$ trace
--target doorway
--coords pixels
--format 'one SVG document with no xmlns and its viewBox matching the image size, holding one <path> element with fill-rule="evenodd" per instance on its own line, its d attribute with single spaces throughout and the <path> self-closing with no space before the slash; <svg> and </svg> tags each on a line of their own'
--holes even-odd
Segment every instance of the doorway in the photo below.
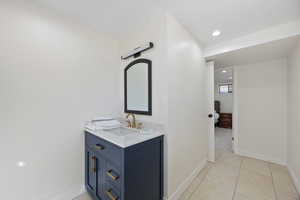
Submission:
<svg viewBox="0 0 300 200">
<path fill-rule="evenodd" d="M 233 70 L 231 67 L 219 67 L 214 69 L 214 83 L 215 91 L 214 89 L 215 124 L 215 146 L 216 158 L 218 158 L 222 153 L 227 152 L 233 153 L 233 133 L 232 131 L 233 125 Z"/>
<path fill-rule="evenodd" d="M 234 110 L 234 71 L 232 67 L 215 67 L 214 62 L 208 62 L 207 65 L 209 73 L 208 81 L 209 87 L 209 96 L 208 94 L 210 104 L 209 113 L 209 119 L 210 117 L 209 126 L 209 161 L 213 162 L 225 153 L 234 153 L 234 134 L 233 130 Z"/>
</svg>

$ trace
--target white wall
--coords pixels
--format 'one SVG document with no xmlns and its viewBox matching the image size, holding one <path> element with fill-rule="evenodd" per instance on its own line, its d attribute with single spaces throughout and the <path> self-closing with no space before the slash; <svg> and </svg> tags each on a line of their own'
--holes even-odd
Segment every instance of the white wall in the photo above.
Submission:
<svg viewBox="0 0 300 200">
<path fill-rule="evenodd" d="M 168 109 L 168 173 L 168 194 L 171 199 L 176 199 L 178 195 L 190 180 L 196 172 L 202 168 L 207 159 L 208 143 L 208 120 L 207 115 L 208 111 L 207 92 L 206 86 L 207 70 L 203 56 L 203 52 L 192 35 L 169 14 L 167 17 L 167 47 L 168 77 Z"/>
<path fill-rule="evenodd" d="M 238 143 L 237 150 L 239 154 L 284 164 L 286 161 L 286 105 L 286 59 L 281 59 L 260 63 L 252 64 L 241 66 L 237 66 L 234 68 L 235 72 L 235 79 L 237 83 L 235 92 L 237 113 L 238 118 L 237 131 Z"/>
<path fill-rule="evenodd" d="M 215 100 L 216 100 L 220 101 L 221 107 L 220 105 L 221 111 L 221 113 L 232 113 L 233 111 L 233 97 L 232 93 L 222 94 L 219 93 L 219 87 L 220 83 L 216 82 L 218 83 L 215 83 L 215 97 L 214 95 Z"/>
<path fill-rule="evenodd" d="M 152 18 L 148 19 L 148 23 L 143 26 L 139 28 L 140 31 L 129 34 L 126 39 L 120 41 L 120 56 L 125 54 L 129 51 L 135 48 L 148 42 L 154 42 L 154 48 L 148 51 L 144 52 L 140 58 L 144 58 L 152 60 L 152 116 L 139 115 L 138 118 L 140 120 L 154 122 L 164 124 L 166 123 L 167 107 L 167 81 L 165 72 L 167 68 L 165 64 L 165 57 L 166 53 L 165 48 L 165 21 L 164 14 L 159 10 L 155 10 Z M 121 102 L 124 108 L 124 73 L 123 71 L 126 66 L 135 59 L 133 57 L 121 61 L 121 75 L 120 79 L 122 80 L 120 85 L 121 89 L 120 94 Z"/>
<path fill-rule="evenodd" d="M 287 73 L 288 101 L 288 124 L 287 151 L 287 160 L 288 166 L 293 176 L 294 180 L 300 194 L 300 155 L 299 157 L 300 149 L 300 136 L 299 132 L 300 128 L 300 109 L 299 105 L 300 99 L 300 78 L 299 80 L 300 74 L 300 40 L 297 46 L 290 55 L 288 59 L 288 69 Z"/>
<path fill-rule="evenodd" d="M 0 108 L 0 151 L 1 163 L 0 178 L 1 198 L 12 200 L 22 199 L 31 200 L 62 200 L 71 199 L 81 191 L 84 181 L 83 173 L 84 157 L 84 150 L 83 125 L 85 121 L 99 115 L 117 114 L 120 110 L 119 93 L 119 67 L 118 45 L 116 41 L 87 30 L 85 26 L 77 26 L 60 17 L 50 15 L 47 11 L 40 8 L 30 7 L 28 2 L 21 4 L 6 3 L 10 1 L 1 1 L 0 6 L 0 90 L 1 103 Z M 23 168 L 18 168 L 15 164 L 19 161 L 25 161 L 27 165 Z"/>
</svg>

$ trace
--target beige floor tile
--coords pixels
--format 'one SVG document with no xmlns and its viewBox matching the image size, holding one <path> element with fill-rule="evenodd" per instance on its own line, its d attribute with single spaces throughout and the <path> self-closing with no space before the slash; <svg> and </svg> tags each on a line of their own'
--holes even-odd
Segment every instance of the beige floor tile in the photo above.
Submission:
<svg viewBox="0 0 300 200">
<path fill-rule="evenodd" d="M 223 153 L 223 151 L 221 150 L 216 149 L 215 154 L 215 158 L 216 162 L 220 159 Z"/>
<path fill-rule="evenodd" d="M 211 181 L 206 178 L 201 184 L 197 190 L 193 193 L 190 199 L 191 200 L 232 200 L 232 197 L 234 192 L 235 182 L 233 181 L 231 182 L 227 180 L 221 180 L 215 181 L 217 180 Z"/>
<path fill-rule="evenodd" d="M 180 200 L 188 200 L 191 196 L 196 190 L 200 185 L 202 181 L 203 181 L 207 174 L 209 170 L 212 165 L 212 163 L 207 163 L 207 165 L 203 168 L 205 169 L 202 169 L 195 179 L 191 184 L 189 187 L 183 194 L 180 198 Z"/>
<path fill-rule="evenodd" d="M 228 180 L 228 181 L 232 180 L 236 180 L 239 173 L 239 167 L 235 166 L 228 165 L 221 163 L 217 163 L 211 167 L 206 176 L 209 181 Z"/>
<path fill-rule="evenodd" d="M 300 200 L 288 171 L 285 166 L 274 164 L 259 160 L 244 157 L 233 154 L 228 148 L 222 148 L 229 145 L 221 145 L 225 142 L 219 139 L 220 148 L 216 148 L 216 162 L 208 164 L 205 169 L 201 171 L 195 180 L 184 194 L 180 200 Z M 220 132 L 219 136 L 223 137 L 222 133 Z"/>
<path fill-rule="evenodd" d="M 230 152 L 223 152 L 219 157 L 216 162 L 218 164 L 222 164 L 234 166 L 240 168 L 241 163 L 242 161 L 242 157 L 237 155 Z"/>
<path fill-rule="evenodd" d="M 293 181 L 286 167 L 279 165 L 274 164 L 270 164 L 275 190 L 278 200 L 298 200 L 300 199 L 296 189 L 293 183 Z"/>
<path fill-rule="evenodd" d="M 193 193 L 188 190 L 187 190 L 180 196 L 179 200 L 189 200 L 192 194 Z"/>
<path fill-rule="evenodd" d="M 198 188 L 192 195 L 190 199 L 191 200 L 226 200 L 232 200 L 232 198 L 234 191 L 238 175 L 238 168 L 228 165 L 221 164 L 219 163 L 214 163 L 210 168 L 205 178 L 202 182 Z"/>
<path fill-rule="evenodd" d="M 232 152 L 232 131 L 231 129 L 217 128 L 215 130 L 215 138 L 216 150 L 227 151 Z"/>
<path fill-rule="evenodd" d="M 289 193 L 283 194 L 285 193 L 279 193 L 277 196 L 277 200 L 300 200 L 300 199 L 299 195 L 293 193 Z"/>
<path fill-rule="evenodd" d="M 242 194 L 238 193 L 236 193 L 233 200 L 252 200 L 250 199 L 246 196 Z"/>
<path fill-rule="evenodd" d="M 242 169 L 244 169 L 258 173 L 262 175 L 271 176 L 270 168 L 269 167 L 267 162 L 255 159 L 249 158 L 244 158 L 242 164 Z"/>
<path fill-rule="evenodd" d="M 72 200 L 92 200 L 92 198 L 88 195 L 90 194 L 86 193 L 84 194 L 83 194 L 78 197 Z"/>
<path fill-rule="evenodd" d="M 242 169 L 240 173 L 240 174 L 236 190 L 236 193 L 242 195 L 246 198 L 252 199 L 255 200 L 275 200 L 275 195 L 273 186 L 272 177 L 259 174 L 255 172 L 243 169 Z"/>
</svg>

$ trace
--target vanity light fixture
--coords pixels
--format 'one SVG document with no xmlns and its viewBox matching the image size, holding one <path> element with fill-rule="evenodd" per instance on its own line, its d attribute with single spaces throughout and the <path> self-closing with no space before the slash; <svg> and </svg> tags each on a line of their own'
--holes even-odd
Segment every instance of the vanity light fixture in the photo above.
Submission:
<svg viewBox="0 0 300 200">
<path fill-rule="evenodd" d="M 146 51 L 154 47 L 154 44 L 151 42 L 148 43 L 144 45 L 142 45 L 128 52 L 128 53 L 121 57 L 121 59 L 123 59 L 124 60 L 129 58 L 133 56 L 135 58 L 139 57 L 140 56 L 142 52 Z"/>
<path fill-rule="evenodd" d="M 226 73 L 227 71 L 226 70 L 222 70 L 222 73 Z"/>
<path fill-rule="evenodd" d="M 215 37 L 219 36 L 221 33 L 221 31 L 219 30 L 215 30 L 214 32 L 213 30 L 212 36 Z"/>
</svg>

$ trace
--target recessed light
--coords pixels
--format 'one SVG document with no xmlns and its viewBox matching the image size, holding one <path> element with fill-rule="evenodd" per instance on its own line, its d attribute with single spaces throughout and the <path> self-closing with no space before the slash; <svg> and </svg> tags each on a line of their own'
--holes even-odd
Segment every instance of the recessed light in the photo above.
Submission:
<svg viewBox="0 0 300 200">
<path fill-rule="evenodd" d="M 216 37 L 220 35 L 221 33 L 221 31 L 219 30 L 215 30 L 214 32 L 213 30 L 212 36 Z"/>
<path fill-rule="evenodd" d="M 27 166 L 26 165 L 26 163 L 22 161 L 18 161 L 20 162 L 17 162 L 17 166 L 22 168 L 23 167 Z"/>
<path fill-rule="evenodd" d="M 226 73 L 227 71 L 226 70 L 222 70 L 222 73 Z"/>
</svg>

